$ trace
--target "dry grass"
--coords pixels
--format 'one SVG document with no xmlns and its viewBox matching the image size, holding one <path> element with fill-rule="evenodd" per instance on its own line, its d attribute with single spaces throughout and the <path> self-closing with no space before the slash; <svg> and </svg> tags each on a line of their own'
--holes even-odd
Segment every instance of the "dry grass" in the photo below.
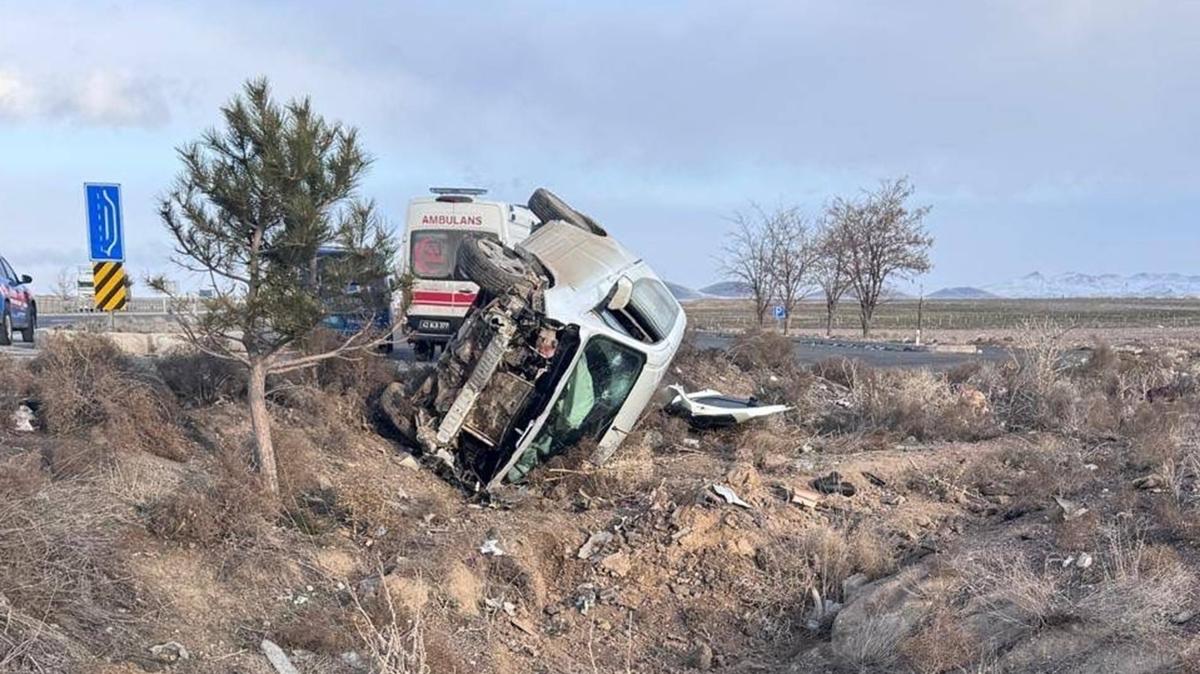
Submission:
<svg viewBox="0 0 1200 674">
<path fill-rule="evenodd" d="M 159 375 L 185 407 L 201 407 L 228 400 L 238 400 L 245 396 L 247 376 L 243 368 L 234 362 L 193 351 L 179 351 L 157 359 L 156 366 Z"/>
<path fill-rule="evenodd" d="M 418 610 L 403 626 L 391 593 L 385 589 L 378 593 L 377 607 L 373 610 L 369 609 L 353 589 L 350 593 L 356 615 L 356 629 L 363 649 L 368 655 L 372 671 L 381 674 L 430 674 L 432 668 L 427 664 L 422 616 Z M 378 576 L 380 585 L 384 585 L 384 575 L 381 569 Z"/>
<path fill-rule="evenodd" d="M 732 362 L 744 370 L 750 371 L 759 370 L 772 370 L 789 372 L 795 369 L 794 346 L 790 339 L 777 333 L 764 331 L 750 331 L 737 336 L 730 347 L 728 352 Z"/>
<path fill-rule="evenodd" d="M 120 542 L 127 523 L 117 501 L 96 487 L 80 481 L 47 483 L 27 474 L 25 489 L 6 492 L 0 506 L 0 671 L 64 671 L 90 660 L 94 654 L 122 652 L 137 641 L 134 632 L 149 608 L 131 581 Z"/>
<path fill-rule="evenodd" d="M 267 524 L 276 518 L 278 508 L 265 493 L 265 489 L 242 461 L 228 453 L 218 457 L 213 479 L 197 478 L 186 482 L 173 492 L 147 504 L 144 509 L 146 527 L 150 533 L 162 539 L 204 547 L 213 547 L 225 542 L 236 542 L 250 540 L 262 535 Z"/>
<path fill-rule="evenodd" d="M 119 448 L 144 451 L 180 462 L 189 456 L 190 448 L 178 425 L 178 410 L 174 397 L 146 373 L 141 371 L 111 341 L 99 336 L 82 334 L 70 337 L 50 337 L 30 366 L 36 377 L 35 393 L 40 403 L 38 414 L 47 431 L 60 436 L 90 436 L 96 439 L 87 445 L 96 449 L 95 467 L 102 467 L 113 449 L 108 443 L 120 443 Z M 76 457 L 76 464 L 84 467 L 83 457 Z"/>
<path fill-rule="evenodd" d="M 941 606 L 934 610 L 933 615 L 913 634 L 900 641 L 898 650 L 908 664 L 917 671 L 926 674 L 967 671 L 978 655 L 979 645 L 971 634 L 963 627 L 962 620 L 947 606 Z"/>
</svg>

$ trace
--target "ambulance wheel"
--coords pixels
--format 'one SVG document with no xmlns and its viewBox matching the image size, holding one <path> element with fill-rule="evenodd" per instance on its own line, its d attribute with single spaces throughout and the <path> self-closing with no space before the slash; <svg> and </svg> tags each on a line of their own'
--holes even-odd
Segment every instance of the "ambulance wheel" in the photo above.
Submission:
<svg viewBox="0 0 1200 674">
<path fill-rule="evenodd" d="M 417 361 L 427 361 L 431 360 L 434 353 L 434 346 L 432 342 L 424 341 L 413 342 L 413 349 L 414 355 Z"/>
<path fill-rule="evenodd" d="M 464 240 L 458 252 L 458 260 L 459 268 L 466 277 L 493 295 L 501 295 L 518 283 L 528 278 L 528 268 L 525 262 L 496 240 L 490 238 L 478 237 Z"/>
<path fill-rule="evenodd" d="M 529 209 L 544 223 L 556 220 L 567 222 L 591 233 L 601 236 L 607 236 L 606 231 L 590 217 L 574 209 L 555 194 L 544 188 L 537 188 L 530 197 L 528 203 Z"/>
</svg>

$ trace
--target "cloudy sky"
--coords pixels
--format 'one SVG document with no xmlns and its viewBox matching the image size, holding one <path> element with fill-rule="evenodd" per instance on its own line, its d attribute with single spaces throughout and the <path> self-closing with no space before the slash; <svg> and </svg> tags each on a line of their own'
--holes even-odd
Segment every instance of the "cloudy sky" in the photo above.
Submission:
<svg viewBox="0 0 1200 674">
<path fill-rule="evenodd" d="M 82 182 L 120 182 L 124 185 L 128 264 L 136 273 L 167 270 L 169 248 L 153 204 L 180 167 L 173 149 L 217 122 L 217 110 L 249 76 L 267 75 L 283 97 L 310 95 L 319 111 L 356 127 L 376 161 L 364 190 L 400 228 L 406 201 L 432 185 L 481 185 L 502 199 L 523 201 L 537 185 L 547 185 L 590 213 L 671 279 L 696 287 L 717 280 L 713 265 L 730 213 L 749 202 L 799 205 L 815 213 L 832 195 L 850 195 L 884 177 L 910 175 L 919 200 L 934 207 L 926 223 L 936 238 L 933 269 L 925 288 L 992 283 L 1026 273 L 1175 271 L 1198 273 L 1200 190 L 1200 3 L 1139 1 L 867 2 L 497 2 L 493 3 L 323 2 L 46 2 L 4 2 L 0 32 L 0 252 L 49 287 L 58 270 L 87 262 Z"/>
</svg>

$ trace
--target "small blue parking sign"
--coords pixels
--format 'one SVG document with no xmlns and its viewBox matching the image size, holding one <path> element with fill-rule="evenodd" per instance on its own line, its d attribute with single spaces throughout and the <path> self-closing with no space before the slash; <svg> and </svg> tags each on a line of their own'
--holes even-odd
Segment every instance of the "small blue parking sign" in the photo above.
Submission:
<svg viewBox="0 0 1200 674">
<path fill-rule="evenodd" d="M 120 185 L 104 183 L 85 183 L 85 197 L 90 257 L 91 261 L 124 261 L 123 226 Z"/>
<path fill-rule="evenodd" d="M 778 320 L 783 320 L 787 314 L 785 308 L 782 306 L 778 305 L 774 307 L 774 317 Z"/>
</svg>

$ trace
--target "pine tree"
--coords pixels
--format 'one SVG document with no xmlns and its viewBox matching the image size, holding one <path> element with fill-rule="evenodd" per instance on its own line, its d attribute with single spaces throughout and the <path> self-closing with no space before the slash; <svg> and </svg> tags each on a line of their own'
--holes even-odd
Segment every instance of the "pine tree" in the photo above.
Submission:
<svg viewBox="0 0 1200 674">
<path fill-rule="evenodd" d="M 199 140 L 177 149 L 184 168 L 159 206 L 161 216 L 175 243 L 174 261 L 188 271 L 202 273 L 215 290 L 200 311 L 177 313 L 190 343 L 203 352 L 240 363 L 246 369 L 248 403 L 254 436 L 254 463 L 271 493 L 279 492 L 267 399 L 268 377 L 312 366 L 325 359 L 360 354 L 383 340 L 372 330 L 369 316 L 360 332 L 343 337 L 333 348 L 322 352 L 300 351 L 296 347 L 318 328 L 334 302 L 345 302 L 347 281 L 378 289 L 387 278 L 393 243 L 370 204 L 359 201 L 358 187 L 371 161 L 359 145 L 356 130 L 327 120 L 314 111 L 308 98 L 281 104 L 274 100 L 266 79 L 247 81 L 242 93 L 221 109 L 225 126 L 205 132 Z M 327 265 L 319 264 L 318 250 L 334 246 L 349 252 Z"/>
</svg>

